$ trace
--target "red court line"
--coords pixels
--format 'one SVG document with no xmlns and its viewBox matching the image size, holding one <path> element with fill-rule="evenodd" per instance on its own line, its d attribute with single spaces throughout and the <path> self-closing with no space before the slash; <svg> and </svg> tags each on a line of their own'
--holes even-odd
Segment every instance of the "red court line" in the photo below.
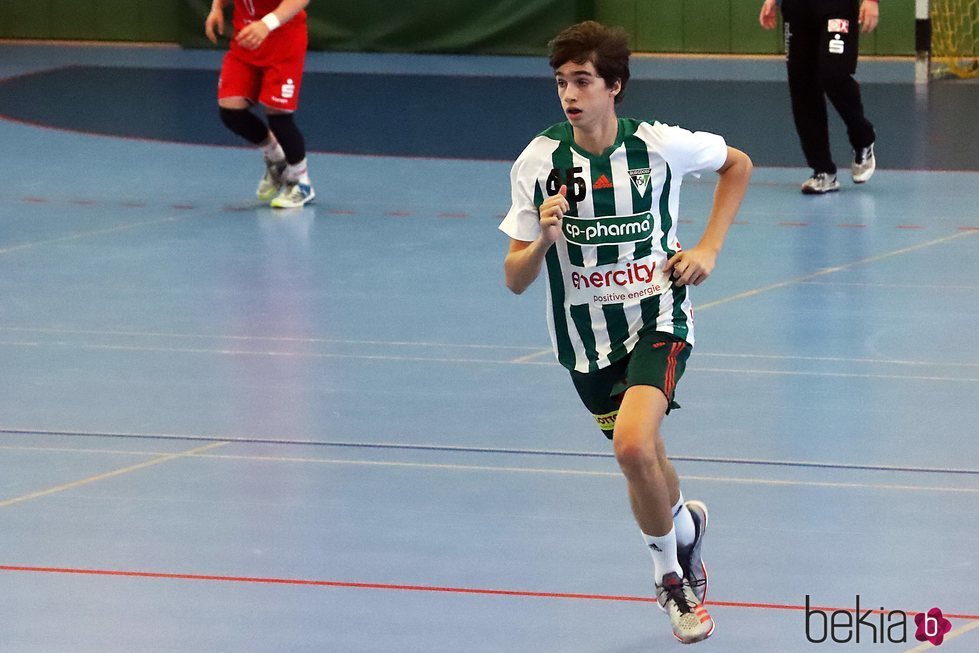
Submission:
<svg viewBox="0 0 979 653">
<path fill-rule="evenodd" d="M 655 598 L 639 596 L 546 592 L 476 588 L 334 581 L 309 579 L 237 576 L 94 569 L 26 566 L 11 565 L 0 565 L 0 571 L 145 578 L 152 579 L 186 580 L 326 587 L 486 595 L 626 602 L 657 603 Z M 755 609 L 804 611 L 806 606 L 796 605 L 719 601 L 707 601 L 709 606 Z M 944 613 L 945 617 L 951 619 L 979 620 L 979 614 L 964 614 Z M 814 605 L 810 608 L 826 611 L 843 611 L 855 613 L 855 608 L 820 606 Z M 919 612 L 904 610 L 906 614 L 913 615 Z M 870 610 L 871 613 L 880 613 L 880 610 Z"/>
</svg>

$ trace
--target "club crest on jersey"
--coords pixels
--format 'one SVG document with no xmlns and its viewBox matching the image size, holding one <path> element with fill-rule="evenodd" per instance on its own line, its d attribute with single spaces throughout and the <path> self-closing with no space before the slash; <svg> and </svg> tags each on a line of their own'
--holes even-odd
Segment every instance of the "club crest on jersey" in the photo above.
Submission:
<svg viewBox="0 0 979 653">
<path fill-rule="evenodd" d="M 847 34 L 849 30 L 849 20 L 843 19 L 829 19 L 827 29 L 829 33 L 838 33 Z"/>
<path fill-rule="evenodd" d="M 643 168 L 639 169 L 631 169 L 627 171 L 639 195 L 644 196 L 649 186 L 650 178 L 650 168 Z"/>
</svg>

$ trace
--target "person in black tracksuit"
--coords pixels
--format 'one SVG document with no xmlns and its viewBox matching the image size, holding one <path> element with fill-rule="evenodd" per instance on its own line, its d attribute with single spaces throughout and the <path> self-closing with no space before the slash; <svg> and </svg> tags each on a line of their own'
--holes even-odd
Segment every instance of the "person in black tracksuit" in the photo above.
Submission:
<svg viewBox="0 0 979 653">
<path fill-rule="evenodd" d="M 868 181 L 876 166 L 873 150 L 875 135 L 873 126 L 864 114 L 859 85 L 853 76 L 856 70 L 860 30 L 868 32 L 876 27 L 878 16 L 877 0 L 781 0 L 788 78 L 794 121 L 808 165 L 813 169 L 813 176 L 802 185 L 802 193 L 820 194 L 840 189 L 836 176 L 837 168 L 831 157 L 827 112 L 825 98 L 829 99 L 845 123 L 849 140 L 855 154 L 851 169 L 855 183 Z M 759 19 L 763 27 L 770 29 L 775 27 L 776 0 L 765 0 Z"/>
</svg>

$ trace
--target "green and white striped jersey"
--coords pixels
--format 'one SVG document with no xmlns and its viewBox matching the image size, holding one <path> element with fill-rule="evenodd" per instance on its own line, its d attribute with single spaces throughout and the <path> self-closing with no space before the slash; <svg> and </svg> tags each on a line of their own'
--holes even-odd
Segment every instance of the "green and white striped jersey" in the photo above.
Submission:
<svg viewBox="0 0 979 653">
<path fill-rule="evenodd" d="M 667 260 L 680 249 L 676 233 L 682 176 L 720 168 L 728 157 L 724 138 L 705 132 L 694 133 L 678 127 L 620 118 L 616 142 L 599 157 L 576 146 L 570 123 L 562 122 L 549 128 L 534 139 L 520 155 L 511 169 L 512 204 L 499 229 L 515 240 L 532 242 L 540 235 L 538 206 L 565 184 L 570 208 L 563 220 L 562 235 L 548 251 L 545 258 L 548 281 L 548 327 L 557 358 L 564 367 L 585 373 L 606 367 L 631 352 L 640 335 L 651 329 L 667 332 L 694 344 L 692 308 L 687 287 L 676 287 L 662 269 Z"/>
</svg>

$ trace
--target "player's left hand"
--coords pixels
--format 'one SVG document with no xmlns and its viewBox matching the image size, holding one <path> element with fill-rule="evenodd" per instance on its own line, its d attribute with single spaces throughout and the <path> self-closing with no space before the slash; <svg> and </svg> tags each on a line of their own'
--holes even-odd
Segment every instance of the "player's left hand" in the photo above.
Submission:
<svg viewBox="0 0 979 653">
<path fill-rule="evenodd" d="M 679 286 L 690 285 L 698 285 L 708 278 L 713 270 L 716 262 L 717 252 L 705 247 L 696 246 L 688 250 L 684 250 L 671 257 L 663 268 L 664 272 L 670 274 L 675 285 Z"/>
<path fill-rule="evenodd" d="M 879 19 L 879 8 L 877 0 L 862 0 L 860 7 L 858 20 L 860 24 L 862 32 L 867 33 L 873 31 L 877 26 Z"/>
<path fill-rule="evenodd" d="M 236 42 L 242 47 L 249 50 L 254 50 L 260 47 L 270 32 L 268 27 L 263 21 L 254 21 L 239 31 L 235 38 Z"/>
</svg>

